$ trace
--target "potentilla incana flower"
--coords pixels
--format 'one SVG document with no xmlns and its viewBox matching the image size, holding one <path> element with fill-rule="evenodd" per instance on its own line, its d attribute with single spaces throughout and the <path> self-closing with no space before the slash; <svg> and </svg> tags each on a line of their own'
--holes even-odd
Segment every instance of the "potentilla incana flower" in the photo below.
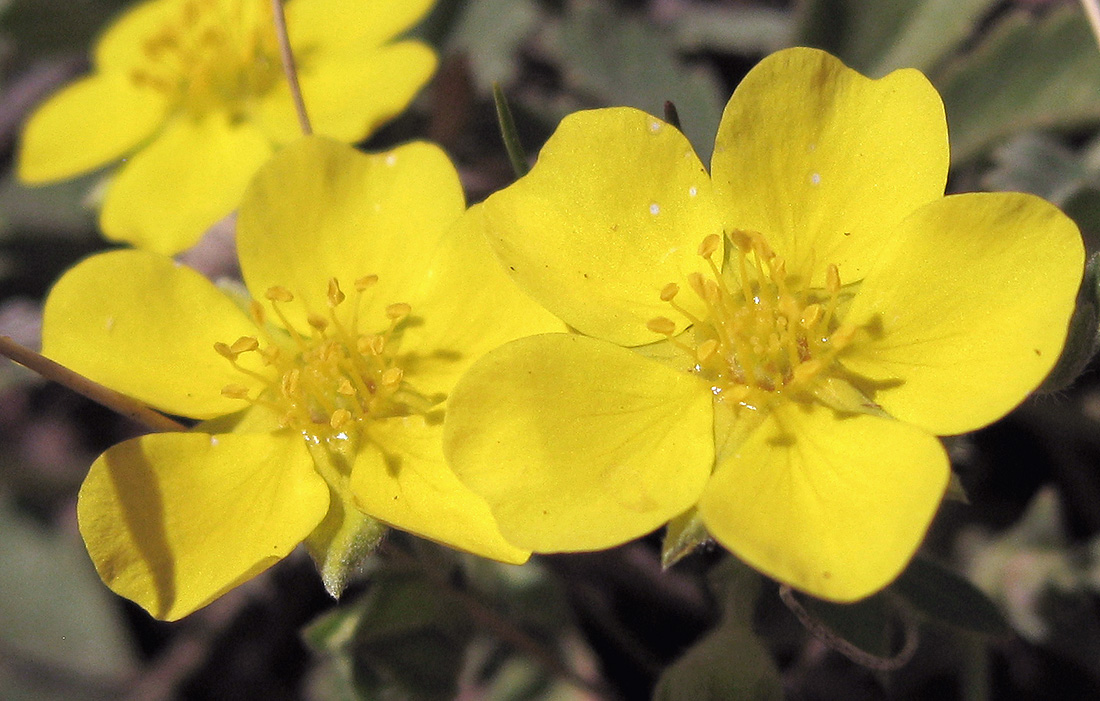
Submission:
<svg viewBox="0 0 1100 701">
<path fill-rule="evenodd" d="M 270 3 L 263 0 L 148 0 L 125 12 L 100 38 L 93 52 L 93 72 L 51 97 L 28 119 L 18 154 L 18 176 L 27 183 L 41 184 L 71 177 L 123 160 L 108 184 L 99 223 L 106 237 L 170 255 L 193 245 L 209 227 L 236 207 L 252 174 L 277 148 L 299 136 L 300 129 L 279 54 Z M 391 40 L 414 24 L 431 7 L 431 0 L 290 0 L 286 6 L 290 36 L 314 132 L 348 142 L 359 141 L 406 107 L 435 69 L 434 52 L 422 42 Z"/>
<path fill-rule="evenodd" d="M 260 170 L 244 197 L 237 225 L 240 262 L 247 293 L 229 294 L 191 270 L 155 253 L 131 249 L 95 255 L 69 270 L 53 288 L 44 307 L 44 354 L 99 382 L 171 414 L 206 420 L 190 432 L 153 434 L 125 441 L 97 459 L 79 493 L 78 518 L 88 551 L 106 584 L 162 619 L 184 616 L 273 564 L 305 540 L 330 591 L 338 592 L 349 569 L 372 548 L 381 529 L 375 520 L 472 553 L 509 562 L 523 562 L 529 553 L 503 541 L 485 503 L 461 485 L 443 461 L 441 438 L 447 396 L 459 375 L 475 358 L 496 345 L 525 334 L 563 328 L 559 321 L 522 294 L 498 266 L 479 228 L 480 210 L 464 213 L 463 193 L 453 166 L 437 147 L 418 142 L 378 155 L 365 155 L 336 142 L 313 136 L 288 146 Z"/>
<path fill-rule="evenodd" d="M 944 196 L 949 147 L 942 103 L 927 79 L 911 69 L 870 81 L 819 50 L 791 49 L 765 58 L 741 83 L 724 111 L 709 175 L 679 131 L 652 116 L 626 108 L 577 113 L 563 120 L 527 176 L 487 200 L 485 222 L 494 248 L 520 285 L 579 333 L 534 336 L 505 345 L 476 363 L 451 396 L 444 447 L 462 481 L 488 501 L 506 539 L 537 552 L 588 550 L 617 545 L 669 522 L 673 541 L 699 525 L 744 561 L 778 580 L 825 599 L 849 602 L 889 584 L 917 549 L 948 484 L 949 462 L 937 436 L 971 431 L 1007 413 L 1037 387 L 1061 352 L 1083 268 L 1083 247 L 1077 227 L 1055 207 L 1030 195 L 1008 193 Z"/>
</svg>

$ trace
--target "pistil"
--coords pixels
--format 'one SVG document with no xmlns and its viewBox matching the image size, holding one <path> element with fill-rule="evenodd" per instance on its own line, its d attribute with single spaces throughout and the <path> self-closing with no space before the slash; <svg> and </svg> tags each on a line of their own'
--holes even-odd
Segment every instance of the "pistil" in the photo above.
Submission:
<svg viewBox="0 0 1100 701">
<path fill-rule="evenodd" d="M 687 277 L 688 285 L 707 310 L 701 319 L 676 302 L 681 286 L 671 282 L 661 289 L 660 298 L 691 324 L 690 332 L 677 336 L 675 322 L 665 316 L 652 319 L 647 325 L 650 330 L 660 334 L 695 360 L 695 372 L 711 384 L 714 394 L 721 399 L 757 406 L 780 394 L 810 391 L 815 380 L 834 369 L 836 356 L 852 341 L 856 330 L 835 320 L 842 285 L 836 264 L 827 266 L 825 289 L 810 288 L 788 277 L 785 261 L 773 251 L 759 232 L 735 230 L 725 239 L 712 233 L 701 242 L 698 253 L 709 263 L 711 278 L 695 272 Z M 732 271 L 720 269 L 724 243 L 731 247 Z"/>
</svg>

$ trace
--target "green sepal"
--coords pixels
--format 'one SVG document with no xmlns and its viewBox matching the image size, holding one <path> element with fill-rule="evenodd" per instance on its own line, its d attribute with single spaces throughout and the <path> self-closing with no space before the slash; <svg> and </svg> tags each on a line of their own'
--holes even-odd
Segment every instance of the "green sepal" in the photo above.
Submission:
<svg viewBox="0 0 1100 701">
<path fill-rule="evenodd" d="M 330 507 L 324 519 L 304 542 L 317 567 L 326 591 L 335 598 L 339 598 L 347 586 L 352 576 L 362 570 L 371 554 L 378 548 L 388 527 L 357 509 L 348 484 L 351 463 L 347 456 L 354 454 L 354 447 L 350 446 L 344 452 L 325 444 L 309 442 L 308 446 L 318 471 L 328 484 L 330 491 Z"/>
<path fill-rule="evenodd" d="M 667 526 L 662 546 L 661 561 L 662 567 L 666 569 L 693 552 L 697 548 L 712 540 L 701 518 L 697 509 L 693 507 L 670 521 Z"/>
</svg>

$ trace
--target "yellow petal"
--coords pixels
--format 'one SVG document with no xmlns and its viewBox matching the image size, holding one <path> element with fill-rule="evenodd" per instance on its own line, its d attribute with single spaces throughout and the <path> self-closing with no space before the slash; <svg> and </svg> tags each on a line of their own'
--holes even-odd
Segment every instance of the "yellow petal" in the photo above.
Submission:
<svg viewBox="0 0 1100 701">
<path fill-rule="evenodd" d="M 367 514 L 400 529 L 477 555 L 515 564 L 525 562 L 531 553 L 512 546 L 504 540 L 485 502 L 464 486 L 447 466 L 442 453 L 442 420 L 428 422 L 421 415 L 373 421 L 369 426 L 369 441 L 359 450 L 352 473 L 351 487 L 359 507 Z"/>
<path fill-rule="evenodd" d="M 357 142 L 369 136 L 383 124 L 404 110 L 433 74 L 437 59 L 429 46 L 414 40 L 383 47 L 358 45 L 309 57 L 300 64 L 300 83 L 314 133 L 347 142 Z M 285 144 L 302 134 L 287 85 L 283 80 L 259 101 L 255 118 L 259 127 L 274 141 Z"/>
<path fill-rule="evenodd" d="M 824 263 L 836 263 L 844 283 L 861 279 L 898 222 L 919 206 L 943 195 L 948 165 L 948 140 L 942 101 L 927 79 L 914 69 L 899 70 L 877 81 L 865 78 L 828 54 L 814 49 L 796 48 L 774 53 L 755 67 L 738 86 L 722 117 L 712 162 L 712 178 L 726 228 L 754 230 L 764 234 L 776 252 L 787 260 L 788 273 L 806 275 L 811 268 L 823 276 Z"/>
<path fill-rule="evenodd" d="M 897 421 L 862 414 L 840 417 L 832 410 L 817 404 L 805 406 L 782 404 L 733 454 L 722 458 L 698 505 L 707 529 L 739 558 L 767 575 L 819 598 L 848 602 L 865 597 L 887 585 L 900 573 L 920 544 L 947 485 L 949 470 L 946 455 L 938 440 L 919 429 Z"/>
<path fill-rule="evenodd" d="M 108 387 L 170 413 L 197 418 L 209 418 L 247 408 L 242 401 L 223 397 L 220 390 L 228 384 L 256 385 L 251 378 L 238 371 L 213 349 L 216 342 L 231 344 L 240 337 L 255 334 L 257 329 L 230 299 L 199 274 L 164 257 L 138 250 L 123 250 L 96 255 L 76 265 L 55 284 L 46 301 L 43 322 L 43 353 L 52 359 Z"/>
<path fill-rule="evenodd" d="M 329 498 L 328 487 L 315 471 L 300 435 L 220 435 L 169 433 L 134 438 L 110 449 L 93 464 L 80 493 L 77 511 L 81 532 L 96 568 L 109 588 L 139 604 L 157 618 L 175 620 L 192 612 L 263 571 L 288 554 L 324 518 Z"/>
<path fill-rule="evenodd" d="M 1011 410 L 1039 385 L 1061 353 L 1082 273 L 1084 254 L 1081 238 L 1074 223 L 1053 206 L 1033 196 L 1016 193 L 984 193 L 948 197 L 918 210 L 892 233 L 893 245 L 868 275 L 850 309 L 846 321 L 871 327 L 871 331 L 858 337 L 842 364 L 875 382 L 874 400 L 893 416 L 941 435 L 968 431 L 986 425 Z"/>
<path fill-rule="evenodd" d="M 505 272 L 484 237 L 483 208 L 479 205 L 469 210 L 449 232 L 434 260 L 424 271 L 429 283 L 414 311 L 421 322 L 405 330 L 401 345 L 403 355 L 412 353 L 405 377 L 416 390 L 426 395 L 448 394 L 464 371 L 479 357 L 493 348 L 520 337 L 542 333 L 566 332 L 565 325 L 521 291 Z"/>
<path fill-rule="evenodd" d="M 300 51 L 321 48 L 326 48 L 356 42 L 373 45 L 380 45 L 410 28 L 422 18 L 434 4 L 434 0 L 291 0 L 286 7 L 288 29 L 294 46 Z"/>
<path fill-rule="evenodd" d="M 449 400 L 443 448 L 461 481 L 487 500 L 505 538 L 517 545 L 538 552 L 594 550 L 617 545 L 652 531 L 696 503 L 713 463 L 713 418 L 710 391 L 695 378 L 612 344 L 578 335 L 551 334 L 520 339 L 486 355 L 466 374 Z"/>
<path fill-rule="evenodd" d="M 565 118 L 539 154 L 538 162 L 527 176 L 489 198 L 485 203 L 490 242 L 522 288 L 571 326 L 588 335 L 625 345 L 639 345 L 663 338 L 645 327 L 653 317 L 671 315 L 670 306 L 659 298 L 662 288 L 670 282 L 682 282 L 690 272 L 709 270 L 696 251 L 706 235 L 722 233 L 706 173 L 685 137 L 678 130 L 640 111 L 625 107 L 575 113 Z M 691 294 L 676 300 L 694 305 Z"/>
<path fill-rule="evenodd" d="M 273 148 L 256 129 L 247 123 L 232 124 L 225 115 L 213 113 L 198 121 L 182 117 L 173 122 L 150 144 L 132 157 L 110 183 L 101 214 L 100 223 L 106 237 L 161 253 L 173 254 L 192 246 L 210 226 L 228 214 L 237 206 L 245 187 L 257 169 L 271 154 Z"/>
<path fill-rule="evenodd" d="M 360 311 L 364 319 L 395 302 L 416 303 L 428 266 L 448 229 L 464 213 L 464 197 L 458 177 L 447 156 L 436 146 L 418 141 L 381 154 L 363 154 L 346 145 L 319 136 L 299 140 L 282 150 L 260 170 L 244 196 L 238 219 L 238 248 L 244 280 L 254 296 L 260 299 L 271 286 L 285 286 L 306 303 L 286 306 L 293 323 L 304 323 L 304 306 L 317 310 L 327 309 L 327 281 L 335 276 L 350 297 L 355 279 L 377 274 L 378 281 L 365 296 Z"/>
<path fill-rule="evenodd" d="M 167 105 L 162 95 L 156 91 L 138 88 L 122 73 L 105 73 L 78 80 L 51 97 L 32 114 L 23 131 L 18 160 L 18 176 L 25 183 L 36 184 L 71 177 L 114 162 L 135 148 L 152 135 L 165 117 Z"/>
<path fill-rule="evenodd" d="M 125 70 L 148 63 L 150 58 L 145 47 L 149 39 L 169 23 L 178 22 L 189 0 L 147 0 L 135 4 L 115 19 L 99 39 L 94 50 L 94 64 L 101 70 Z"/>
</svg>

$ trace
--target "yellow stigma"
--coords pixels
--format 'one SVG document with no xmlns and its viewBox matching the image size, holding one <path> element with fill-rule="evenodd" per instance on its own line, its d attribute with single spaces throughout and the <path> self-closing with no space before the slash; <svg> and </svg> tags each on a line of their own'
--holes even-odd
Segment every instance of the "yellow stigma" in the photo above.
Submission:
<svg viewBox="0 0 1100 701">
<path fill-rule="evenodd" d="M 352 297 L 345 295 L 336 279 L 329 280 L 322 310 L 313 310 L 285 287 L 276 286 L 266 290 L 267 307 L 255 301 L 249 306 L 260 335 L 243 337 L 229 344 L 216 342 L 213 349 L 261 387 L 258 392 L 238 383 L 223 387 L 221 395 L 268 408 L 276 413 L 281 424 L 315 437 L 350 436 L 366 419 L 422 413 L 430 409 L 434 402 L 409 388 L 397 351 L 403 323 L 413 311 L 410 305 L 401 301 L 384 307 L 384 326 L 369 332 L 359 331 L 358 310 L 362 292 L 373 285 L 376 275 L 357 279 Z M 292 323 L 287 309 L 290 304 L 301 304 L 306 323 L 304 329 Z M 255 352 L 258 362 L 242 363 L 242 356 Z M 282 329 L 266 323 L 269 310 Z M 352 303 L 351 310 L 340 308 Z"/>
<path fill-rule="evenodd" d="M 281 67 L 269 3 L 243 0 L 187 0 L 178 15 L 169 18 L 141 42 L 142 62 L 131 71 L 130 78 L 137 87 L 154 89 L 165 94 L 175 105 L 195 115 L 201 115 L 215 107 L 227 109 L 234 118 L 244 117 L 254 101 L 275 86 L 281 78 Z"/>
<path fill-rule="evenodd" d="M 788 276 L 785 261 L 777 255 L 758 232 L 736 230 L 729 234 L 731 270 L 723 272 L 715 261 L 723 258 L 723 238 L 712 234 L 703 239 L 697 252 L 710 264 L 711 276 L 692 272 L 685 281 L 706 309 L 701 318 L 675 301 L 680 289 L 676 283 L 666 284 L 659 296 L 692 326 L 690 332 L 676 336 L 677 323 L 664 316 L 649 320 L 647 328 L 666 337 L 695 359 L 694 371 L 708 381 L 717 397 L 755 406 L 768 402 L 769 396 L 806 389 L 833 366 L 835 358 L 852 340 L 856 329 L 836 322 L 836 312 L 842 287 L 837 265 L 827 265 L 824 289 L 810 287 L 806 281 L 794 279 Z"/>
</svg>

